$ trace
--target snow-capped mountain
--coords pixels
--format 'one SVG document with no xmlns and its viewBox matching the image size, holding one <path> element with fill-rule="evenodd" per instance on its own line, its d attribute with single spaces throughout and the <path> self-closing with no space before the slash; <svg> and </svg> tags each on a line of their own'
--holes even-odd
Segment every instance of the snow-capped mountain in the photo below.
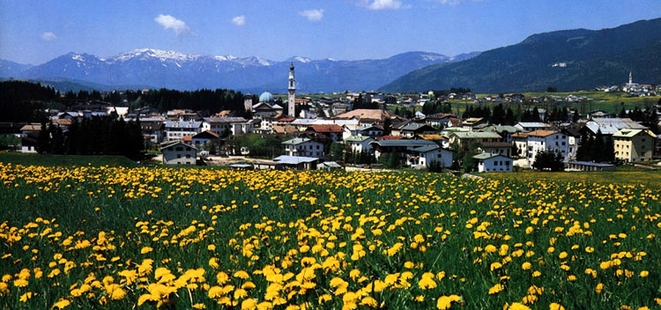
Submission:
<svg viewBox="0 0 661 310">
<path fill-rule="evenodd" d="M 37 66 L 27 66 L 4 61 L 0 63 L 0 77 L 10 77 L 46 80 L 55 78 L 68 79 L 106 85 L 110 88 L 128 85 L 148 85 L 155 88 L 169 88 L 183 90 L 223 88 L 257 93 L 267 89 L 276 92 L 286 92 L 289 64 L 295 64 L 297 87 L 301 92 L 331 92 L 349 90 L 373 90 L 411 71 L 434 64 L 452 61 L 452 58 L 440 54 L 421 52 L 410 52 L 379 60 L 340 61 L 331 59 L 315 60 L 300 56 L 292 57 L 284 61 L 273 61 L 254 56 L 241 58 L 229 55 L 219 56 L 186 54 L 178 52 L 144 48 L 126 52 L 109 58 L 102 58 L 88 54 L 69 53 Z"/>
</svg>

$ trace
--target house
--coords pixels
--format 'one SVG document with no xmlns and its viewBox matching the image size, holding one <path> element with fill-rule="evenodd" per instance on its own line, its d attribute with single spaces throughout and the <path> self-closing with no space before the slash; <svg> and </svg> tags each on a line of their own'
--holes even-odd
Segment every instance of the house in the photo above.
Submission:
<svg viewBox="0 0 661 310">
<path fill-rule="evenodd" d="M 189 109 L 175 109 L 166 112 L 166 115 L 168 119 L 169 120 L 173 121 L 190 122 L 203 120 L 200 114 Z"/>
<path fill-rule="evenodd" d="M 513 126 L 521 131 L 525 131 L 546 130 L 550 130 L 551 126 L 551 125 L 546 123 L 540 122 L 519 122 Z"/>
<path fill-rule="evenodd" d="M 139 122 L 143 136 L 147 137 L 150 142 L 156 144 L 162 143 L 164 139 L 165 127 L 165 118 L 140 118 Z"/>
<path fill-rule="evenodd" d="M 476 117 L 472 118 L 468 118 L 462 121 L 462 127 L 471 130 L 481 125 L 485 125 L 489 122 L 484 118 L 479 117 Z"/>
<path fill-rule="evenodd" d="M 347 150 L 349 150 L 353 153 L 371 152 L 372 150 L 371 142 L 376 141 L 375 139 L 369 136 L 348 136 L 344 141 Z"/>
<path fill-rule="evenodd" d="M 316 142 L 310 139 L 306 138 L 296 138 L 289 140 L 281 142 L 285 149 L 285 154 L 289 156 L 294 156 L 313 157 L 318 159 L 323 158 L 324 154 L 324 147 L 322 143 Z"/>
<path fill-rule="evenodd" d="M 376 138 L 384 135 L 384 131 L 383 127 L 376 125 L 359 125 L 352 128 L 356 129 L 350 129 L 351 127 L 345 124 L 345 136 L 366 136 L 371 137 L 376 139 Z"/>
<path fill-rule="evenodd" d="M 506 156 L 498 154 L 483 153 L 472 156 L 477 162 L 478 172 L 512 172 L 513 166 L 513 160 Z"/>
<path fill-rule="evenodd" d="M 254 123 L 251 121 L 249 121 L 242 117 L 224 117 L 214 117 L 204 118 L 202 124 L 202 131 L 211 131 L 220 137 L 224 137 L 230 135 L 235 135 L 253 133 L 254 131 Z"/>
<path fill-rule="evenodd" d="M 30 124 L 26 124 L 20 128 L 21 144 L 21 153 L 37 153 L 38 144 L 40 133 L 43 125 L 35 123 Z"/>
<path fill-rule="evenodd" d="M 221 143 L 221 139 L 214 131 L 207 130 L 195 135 L 191 137 L 191 141 L 192 145 L 199 150 L 207 150 L 213 153 L 219 149 Z M 216 150 L 212 150 L 215 146 Z"/>
<path fill-rule="evenodd" d="M 424 124 L 409 122 L 397 127 L 392 129 L 392 136 L 398 136 L 406 138 L 412 138 L 419 134 L 432 134 L 440 132 L 435 128 L 431 126 Z"/>
<path fill-rule="evenodd" d="M 297 156 L 293 156 L 283 155 L 272 159 L 275 164 L 275 168 L 279 170 L 287 169 L 300 170 L 313 170 L 317 169 L 319 158 L 315 157 Z"/>
<path fill-rule="evenodd" d="M 584 130 L 588 130 L 588 134 L 592 136 L 596 136 L 599 131 L 602 135 L 610 137 L 614 134 L 620 130 L 625 129 L 648 129 L 647 127 L 640 124 L 634 121 L 629 118 L 594 118 L 585 123 Z"/>
<path fill-rule="evenodd" d="M 561 154 L 565 163 L 569 161 L 569 159 L 576 154 L 569 154 L 569 147 L 567 135 L 559 131 L 551 130 L 536 130 L 531 132 L 525 132 L 517 133 L 512 136 L 515 145 L 518 150 L 518 156 L 526 159 L 526 165 L 529 166 L 534 163 L 537 153 L 550 150 Z"/>
<path fill-rule="evenodd" d="M 305 130 L 306 134 L 317 137 L 323 137 L 328 140 L 335 142 L 341 141 L 344 130 L 340 125 L 335 124 L 321 125 L 317 125 L 315 124 L 310 126 Z"/>
<path fill-rule="evenodd" d="M 516 153 L 515 150 L 516 148 L 514 144 L 510 142 L 485 142 L 480 145 L 480 149 L 485 153 L 494 154 L 498 154 L 503 155 L 508 157 L 512 157 Z"/>
<path fill-rule="evenodd" d="M 502 142 L 511 142 L 512 140 L 511 138 L 513 134 L 524 131 L 521 129 L 513 126 L 505 125 L 490 125 L 480 129 L 479 131 L 486 132 L 494 132 L 500 135 L 502 139 Z"/>
<path fill-rule="evenodd" d="M 186 144 L 181 141 L 176 141 L 172 142 L 167 142 L 161 145 L 161 150 L 163 158 L 163 164 L 180 165 L 195 165 L 197 156 L 197 148 Z"/>
<path fill-rule="evenodd" d="M 494 132 L 467 131 L 455 131 L 450 133 L 448 137 L 450 144 L 456 144 L 460 147 L 468 147 L 472 144 L 480 145 L 487 142 L 500 142 L 502 138 L 501 136 Z"/>
<path fill-rule="evenodd" d="M 613 134 L 615 158 L 627 162 L 651 161 L 653 156 L 656 140 L 656 136 L 651 130 L 635 129 L 623 129 Z"/>
<path fill-rule="evenodd" d="M 375 157 L 378 161 L 381 156 L 387 156 L 393 154 L 397 154 L 400 164 L 411 165 L 410 159 L 409 155 L 413 154 L 413 149 L 415 149 L 424 146 L 437 146 L 437 144 L 431 141 L 421 140 L 397 139 L 387 140 L 389 139 L 383 139 L 369 143 L 374 150 Z"/>
<path fill-rule="evenodd" d="M 411 165 L 421 167 L 428 168 L 433 165 L 436 164 L 443 168 L 448 168 L 452 166 L 454 153 L 447 149 L 442 148 L 437 145 L 433 145 L 429 145 L 423 146 L 416 148 L 412 150 Z"/>
<path fill-rule="evenodd" d="M 452 114 L 442 113 L 438 113 L 440 114 L 427 115 L 425 118 L 425 122 L 426 124 L 436 128 L 440 128 L 440 129 L 452 127 L 453 125 L 452 119 L 458 120 L 456 116 Z"/>
<path fill-rule="evenodd" d="M 186 136 L 191 137 L 201 132 L 202 130 L 202 121 L 165 121 L 165 140 L 169 142 L 170 141 L 178 141 L 182 139 Z"/>
</svg>

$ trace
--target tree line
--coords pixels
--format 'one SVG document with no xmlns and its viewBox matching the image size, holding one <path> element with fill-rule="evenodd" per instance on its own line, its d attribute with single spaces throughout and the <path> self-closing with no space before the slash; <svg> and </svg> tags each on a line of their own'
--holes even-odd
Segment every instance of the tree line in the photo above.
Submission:
<svg viewBox="0 0 661 310">
<path fill-rule="evenodd" d="M 109 116 L 103 117 L 96 116 L 89 118 L 85 118 L 80 121 L 74 121 L 65 133 L 61 127 L 45 121 L 41 123 L 41 130 L 37 139 L 37 152 L 44 154 L 89 155 L 120 155 L 136 160 L 140 159 L 144 148 L 144 140 L 139 121 L 125 121 L 121 118 L 117 119 Z"/>
</svg>

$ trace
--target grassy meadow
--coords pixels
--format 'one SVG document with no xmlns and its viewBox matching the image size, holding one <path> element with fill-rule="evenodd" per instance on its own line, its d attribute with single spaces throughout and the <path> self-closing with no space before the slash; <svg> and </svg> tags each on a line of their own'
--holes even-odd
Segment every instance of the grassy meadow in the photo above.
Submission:
<svg viewBox="0 0 661 310">
<path fill-rule="evenodd" d="M 153 309 L 414 309 L 647 309 L 661 306 L 661 243 L 655 234 L 661 233 L 660 191 L 657 183 L 612 182 L 609 178 L 567 179 L 516 177 L 496 177 L 474 180 L 438 174 L 400 171 L 369 173 L 300 171 L 238 171 L 215 169 L 96 165 L 82 158 L 83 164 L 50 165 L 1 162 L 0 169 L 2 212 L 0 216 L 0 309 Z"/>
</svg>

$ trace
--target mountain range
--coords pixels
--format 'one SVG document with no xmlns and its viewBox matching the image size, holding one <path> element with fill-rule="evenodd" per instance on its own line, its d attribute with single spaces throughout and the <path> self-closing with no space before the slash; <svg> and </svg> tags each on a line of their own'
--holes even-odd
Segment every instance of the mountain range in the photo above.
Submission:
<svg viewBox="0 0 661 310">
<path fill-rule="evenodd" d="M 348 61 L 341 61 L 329 59 L 318 60 L 302 57 L 293 57 L 284 61 L 273 61 L 255 57 L 239 58 L 231 56 L 213 56 L 193 55 L 154 49 L 139 49 L 120 54 L 109 58 L 102 58 L 89 54 L 69 53 L 37 66 L 24 65 L 6 61 L 0 61 L 0 77 L 9 78 L 38 80 L 61 85 L 76 84 L 102 90 L 146 88 L 168 88 L 181 90 L 210 89 L 222 88 L 257 93 L 267 90 L 281 93 L 286 92 L 289 68 L 290 64 L 294 64 L 298 91 L 306 93 L 327 92 L 337 92 L 347 90 L 373 90 L 411 71 L 434 64 L 465 60 L 478 53 L 464 54 L 454 57 L 434 53 L 420 52 L 408 52 L 385 59 Z"/>
<path fill-rule="evenodd" d="M 470 88 L 473 92 L 490 93 L 544 91 L 549 87 L 553 87 L 560 91 L 573 91 L 583 89 L 592 89 L 598 86 L 621 85 L 627 83 L 630 71 L 635 82 L 657 85 L 661 84 L 661 18 L 650 20 L 640 21 L 610 29 L 594 30 L 581 29 L 560 31 L 531 35 L 519 44 L 486 51 L 475 57 L 461 62 L 437 64 L 414 71 L 380 88 L 381 91 L 392 92 L 440 90 L 455 87 Z"/>
<path fill-rule="evenodd" d="M 284 61 L 273 61 L 255 57 L 212 56 L 196 55 L 153 49 L 140 49 L 105 58 L 83 53 L 69 53 L 37 66 L 26 65 L 0 60 L 0 78 L 28 79 L 53 85 L 60 90 L 74 87 L 100 90 L 158 88 L 185 90 L 225 88 L 245 92 L 260 93 L 266 90 L 277 93 L 286 93 L 289 64 L 295 64 L 297 91 L 304 93 L 377 90 L 391 93 L 468 88 L 475 92 L 488 93 L 543 91 L 550 87 L 563 91 L 569 91 L 622 84 L 627 82 L 630 71 L 636 83 L 661 84 L 661 18 L 641 21 L 613 28 L 598 30 L 576 29 L 534 34 L 517 44 L 487 51 L 464 54 L 453 57 L 427 52 L 408 52 L 385 59 L 358 60 L 354 61 L 326 59 L 318 60 L 302 57 L 293 57 Z"/>
</svg>

